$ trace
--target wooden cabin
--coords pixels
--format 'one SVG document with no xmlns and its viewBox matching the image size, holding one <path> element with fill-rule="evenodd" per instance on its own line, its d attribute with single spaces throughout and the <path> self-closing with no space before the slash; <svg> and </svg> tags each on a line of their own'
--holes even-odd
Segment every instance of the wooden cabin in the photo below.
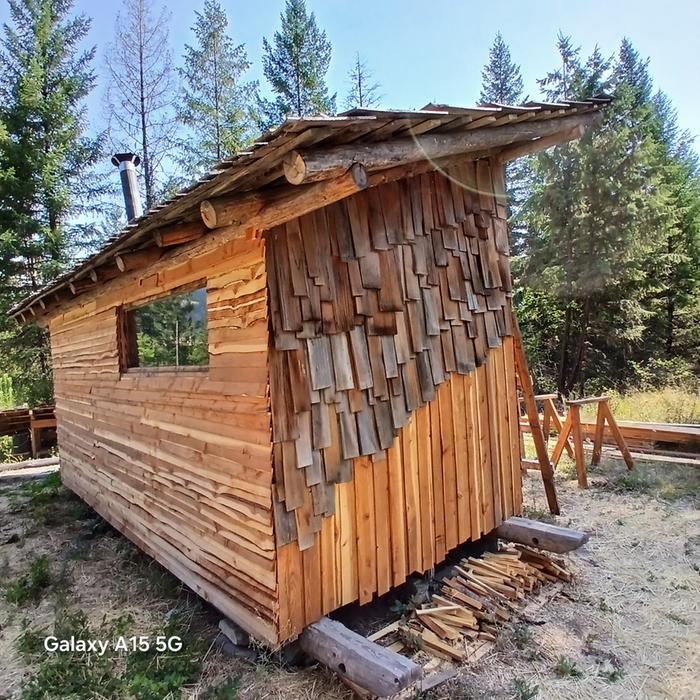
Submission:
<svg viewBox="0 0 700 700">
<path fill-rule="evenodd" d="M 503 164 L 509 159 L 579 137 L 608 101 L 602 98 L 586 102 L 461 109 L 432 105 L 420 112 L 353 111 L 341 116 L 290 120 L 188 189 L 134 221 L 96 254 L 11 310 L 18 321 L 43 323 L 50 329 L 62 480 L 115 527 L 223 613 L 273 648 L 296 637 L 309 624 L 352 601 L 367 602 L 440 563 L 457 545 L 479 539 L 522 508 L 518 409 Z M 162 353 L 147 337 L 147 324 L 169 328 L 175 318 L 175 356 Z"/>
</svg>

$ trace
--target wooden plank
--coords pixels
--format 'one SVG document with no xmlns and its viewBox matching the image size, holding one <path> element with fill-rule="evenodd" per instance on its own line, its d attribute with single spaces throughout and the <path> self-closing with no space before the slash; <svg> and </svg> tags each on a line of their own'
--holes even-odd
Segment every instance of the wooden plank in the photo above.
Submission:
<svg viewBox="0 0 700 700">
<path fill-rule="evenodd" d="M 380 596 L 389 591 L 392 586 L 392 560 L 389 509 L 389 479 L 388 460 L 384 458 L 372 461 L 372 467 L 374 483 L 374 529 L 376 541 L 376 572 L 377 582 L 376 593 Z"/>
<path fill-rule="evenodd" d="M 622 454 L 628 469 L 632 469 L 634 465 L 633 459 L 627 445 L 624 437 L 610 409 L 608 402 L 606 401 L 601 404 L 603 408 L 608 425 Z"/>
<path fill-rule="evenodd" d="M 511 336 L 506 336 L 503 340 L 504 379 L 506 386 L 510 453 L 513 495 L 513 512 L 516 516 L 522 512 L 522 488 L 521 473 L 519 464 L 520 456 L 520 431 L 519 408 L 517 398 L 517 394 L 513 348 L 513 341 Z"/>
<path fill-rule="evenodd" d="M 415 421 L 412 417 L 402 431 L 401 437 L 402 455 L 402 464 L 404 475 L 405 498 L 408 562 L 408 572 L 422 572 L 422 543 L 420 523 L 421 511 L 417 458 L 416 429 Z"/>
<path fill-rule="evenodd" d="M 580 420 L 580 405 L 569 405 L 569 414 L 571 421 L 571 433 L 574 445 L 574 451 L 578 482 L 579 488 L 587 488 L 588 486 L 585 459 L 583 448 L 583 441 Z"/>
<path fill-rule="evenodd" d="M 427 406 L 421 406 L 413 415 L 416 425 L 416 433 L 418 480 L 420 491 L 420 521 L 422 549 L 422 570 L 427 571 L 433 568 L 436 561 L 435 554 L 435 543 L 434 498 L 432 476 L 432 458 L 430 420 L 429 410 Z"/>
<path fill-rule="evenodd" d="M 449 383 L 444 383 L 438 387 L 438 402 L 440 422 L 440 432 L 442 448 L 442 457 L 444 500 L 445 526 L 445 543 L 448 551 L 456 547 L 459 542 L 458 529 L 458 518 L 455 447 L 451 393 Z"/>
<path fill-rule="evenodd" d="M 554 515 L 560 513 L 554 482 L 552 463 L 550 462 L 540 424 L 535 399 L 524 353 L 517 319 L 513 312 L 514 348 L 516 370 L 522 390 L 531 431 L 537 454 L 549 508 Z"/>
<path fill-rule="evenodd" d="M 499 494 L 493 490 L 492 470 L 494 462 L 494 457 L 491 453 L 491 442 L 490 435 L 491 431 L 488 408 L 488 395 L 486 369 L 483 365 L 473 373 L 475 384 L 476 412 L 478 416 L 478 428 L 480 463 L 479 468 L 479 478 L 482 500 L 481 506 L 482 512 L 482 530 L 485 534 L 490 531 L 498 524 L 495 518 L 495 505 Z"/>
<path fill-rule="evenodd" d="M 458 539 L 460 543 L 469 539 L 471 535 L 471 530 L 469 466 L 470 457 L 467 439 L 467 426 L 468 420 L 466 413 L 465 384 L 462 376 L 453 374 L 450 383 L 452 409 L 456 483 Z"/>
<path fill-rule="evenodd" d="M 477 541 L 482 535 L 482 487 L 480 475 L 481 456 L 480 445 L 478 406 L 478 400 L 474 375 L 470 374 L 464 377 L 465 391 L 465 413 L 469 458 L 468 463 L 469 475 L 470 537 L 472 541 Z"/>
<path fill-rule="evenodd" d="M 340 584 L 340 604 L 345 605 L 358 599 L 357 541 L 354 482 L 350 481 L 336 485 L 336 522 L 337 530 L 336 537 L 338 541 L 336 569 Z"/>
<path fill-rule="evenodd" d="M 391 552 L 393 585 L 397 586 L 402 584 L 406 579 L 408 573 L 407 564 L 406 522 L 404 475 L 402 461 L 402 449 L 401 442 L 398 437 L 392 446 L 387 452 L 387 458 L 389 481 L 389 517 L 391 536 Z"/>
<path fill-rule="evenodd" d="M 377 587 L 376 564 L 376 527 L 374 505 L 375 498 L 373 473 L 371 460 L 365 456 L 354 460 L 355 507 L 356 515 L 357 549 L 358 597 L 360 604 L 370 602 Z"/>
<path fill-rule="evenodd" d="M 444 560 L 447 553 L 445 535 L 445 497 L 443 483 L 442 454 L 442 443 L 441 439 L 439 406 L 436 399 L 426 407 L 430 415 L 431 461 L 434 517 L 435 539 L 435 561 L 440 562 Z"/>
</svg>

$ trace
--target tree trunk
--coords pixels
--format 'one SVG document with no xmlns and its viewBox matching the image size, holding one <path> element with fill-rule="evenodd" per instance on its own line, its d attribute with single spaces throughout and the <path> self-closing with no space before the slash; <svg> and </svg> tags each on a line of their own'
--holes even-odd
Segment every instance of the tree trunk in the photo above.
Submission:
<svg viewBox="0 0 700 700">
<path fill-rule="evenodd" d="M 568 301 L 565 316 L 564 331 L 561 338 L 560 357 L 558 369 L 557 384 L 558 391 L 564 396 L 568 395 L 565 384 L 566 368 L 568 361 L 568 346 L 570 338 L 572 321 L 572 302 Z"/>
<path fill-rule="evenodd" d="M 576 384 L 581 374 L 585 352 L 588 330 L 590 315 L 590 309 L 591 301 L 590 297 L 586 297 L 584 301 L 581 328 L 577 349 L 573 366 L 571 368 L 568 379 L 566 383 L 567 391 L 567 396 Z"/>
</svg>

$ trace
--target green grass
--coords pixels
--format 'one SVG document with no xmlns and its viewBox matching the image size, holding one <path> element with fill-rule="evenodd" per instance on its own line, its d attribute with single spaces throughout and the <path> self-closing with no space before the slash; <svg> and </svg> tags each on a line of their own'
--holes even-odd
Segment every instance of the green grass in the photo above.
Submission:
<svg viewBox="0 0 700 700">
<path fill-rule="evenodd" d="M 201 696 L 202 700 L 236 700 L 238 697 L 238 693 L 240 685 L 238 679 L 233 678 L 228 680 L 221 684 L 206 690 Z"/>
<path fill-rule="evenodd" d="M 52 576 L 50 562 L 46 555 L 41 555 L 32 561 L 27 572 L 18 580 L 7 587 L 5 596 L 8 601 L 17 605 L 24 605 L 30 602 L 37 602 L 42 598 L 44 591 L 52 584 Z"/>
<path fill-rule="evenodd" d="M 626 470 L 610 479 L 599 488 L 616 493 L 635 493 L 647 495 L 666 501 L 673 502 L 683 499 L 689 499 L 696 507 L 700 507 L 700 471 L 696 467 L 660 462 L 645 461 L 637 458 L 633 470 Z M 609 471 L 604 465 L 596 470 L 604 474 Z"/>
<path fill-rule="evenodd" d="M 687 626 L 691 624 L 688 619 L 674 612 L 667 612 L 665 614 L 668 619 L 678 624 Z"/>
<path fill-rule="evenodd" d="M 20 696 L 21 700 L 50 700 L 86 698 L 100 698 L 104 700 L 120 700 L 127 697 L 137 700 L 159 700 L 180 698 L 183 687 L 192 682 L 200 675 L 206 649 L 201 630 L 193 613 L 173 614 L 160 628 L 148 631 L 149 650 L 133 650 L 129 639 L 146 634 L 141 630 L 135 630 L 132 616 L 124 615 L 92 625 L 84 611 L 61 609 L 58 613 L 52 630 L 32 627 L 26 623 L 16 645 L 21 655 L 35 664 L 36 669 L 23 686 Z M 50 653 L 44 649 L 43 639 L 50 634 L 60 639 L 89 639 L 108 640 L 113 643 L 103 656 L 90 651 L 58 651 Z M 227 683 L 211 690 L 208 696 L 211 700 L 230 700 L 236 697 L 236 679 L 230 679 Z M 167 639 L 178 637 L 182 642 L 181 649 L 159 651 L 155 646 L 158 636 Z M 114 643 L 121 637 L 125 638 L 129 647 L 126 651 L 115 649 Z"/>
<path fill-rule="evenodd" d="M 554 668 L 555 673 L 560 677 L 582 678 L 583 672 L 579 669 L 575 663 L 566 657 L 560 656 Z"/>
<path fill-rule="evenodd" d="M 35 527 L 42 526 L 49 526 L 79 522 L 92 521 L 99 522 L 100 518 L 94 510 L 77 496 L 63 486 L 61 480 L 59 472 L 55 472 L 41 479 L 30 481 L 14 489 L 10 494 L 11 512 L 25 515 L 31 518 Z"/>
<path fill-rule="evenodd" d="M 523 513 L 525 517 L 542 522 L 553 524 L 557 524 L 556 516 L 552 514 L 546 509 L 533 506 L 524 505 L 523 506 Z"/>
<path fill-rule="evenodd" d="M 517 700 L 533 700 L 539 695 L 539 686 L 524 679 L 514 679 L 514 695 Z"/>
</svg>

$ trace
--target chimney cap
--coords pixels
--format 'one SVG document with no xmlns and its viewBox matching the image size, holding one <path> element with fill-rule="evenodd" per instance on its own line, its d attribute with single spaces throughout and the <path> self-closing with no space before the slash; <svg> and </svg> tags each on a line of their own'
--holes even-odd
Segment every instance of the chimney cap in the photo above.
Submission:
<svg viewBox="0 0 700 700">
<path fill-rule="evenodd" d="M 116 153 L 112 156 L 111 161 L 113 165 L 118 167 L 122 162 L 133 162 L 135 167 L 139 165 L 141 161 L 140 157 L 134 153 L 128 152 L 123 153 Z"/>
</svg>

